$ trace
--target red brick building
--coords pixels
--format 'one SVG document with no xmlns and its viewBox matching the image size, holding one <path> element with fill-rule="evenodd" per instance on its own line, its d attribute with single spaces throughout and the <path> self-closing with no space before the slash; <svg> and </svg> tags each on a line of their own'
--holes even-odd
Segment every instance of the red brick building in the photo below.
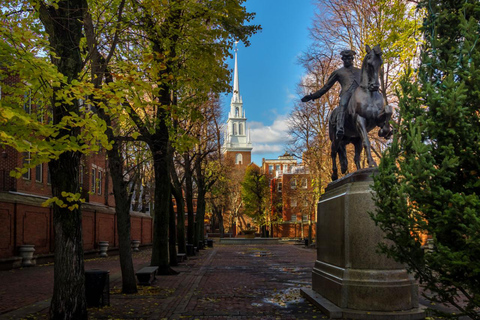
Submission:
<svg viewBox="0 0 480 320">
<path fill-rule="evenodd" d="M 18 266 L 18 250 L 20 246 L 28 244 L 35 244 L 35 254 L 40 259 L 50 259 L 54 249 L 53 215 L 50 207 L 43 207 L 42 203 L 51 196 L 50 178 L 47 164 L 42 164 L 28 170 L 22 177 L 17 179 L 10 176 L 10 172 L 28 160 L 28 154 L 22 154 L 10 147 L 0 145 L 0 268 L 8 268 Z M 108 164 L 104 153 L 100 153 L 84 158 L 80 169 L 80 182 L 82 186 L 82 194 L 86 201 L 82 206 L 82 221 L 84 248 L 86 253 L 97 251 L 99 241 L 108 241 L 110 249 L 118 247 L 118 234 L 116 223 L 112 182 L 108 170 Z M 131 212 L 131 234 L 132 240 L 140 240 L 142 244 L 151 244 L 153 236 L 152 219 L 147 213 Z"/>
<path fill-rule="evenodd" d="M 29 162 L 30 154 L 18 152 L 11 147 L 0 144 L 0 269 L 20 266 L 18 255 L 20 246 L 27 245 L 35 245 L 35 255 L 40 259 L 44 258 L 48 261 L 53 255 L 54 245 L 53 216 L 51 207 L 43 207 L 42 203 L 52 196 L 48 166 L 45 162 L 29 169 L 19 179 L 9 176 L 11 172 Z M 109 241 L 109 247 L 115 249 L 118 245 L 118 239 L 112 181 L 109 175 L 107 158 L 104 152 L 82 157 L 79 175 L 79 179 L 82 190 L 82 196 L 86 201 L 82 206 L 83 218 L 82 222 L 84 249 L 85 253 L 96 252 L 99 241 Z M 152 219 L 147 213 L 131 212 L 131 234 L 132 240 L 140 240 L 142 244 L 151 244 L 153 239 Z M 16 76 L 6 76 L 0 84 L 0 99 L 2 99 L 2 86 L 13 85 L 21 80 Z M 36 109 L 27 91 L 25 95 L 23 108 L 25 112 L 30 113 Z"/>
<path fill-rule="evenodd" d="M 262 159 L 262 172 L 270 176 L 270 197 L 272 228 L 273 236 L 283 238 L 304 238 L 309 237 L 309 231 L 314 237 L 315 231 L 315 203 L 311 185 L 312 185 L 311 176 L 307 168 L 302 164 L 298 164 L 294 157 L 286 153 L 276 159 Z"/>
</svg>

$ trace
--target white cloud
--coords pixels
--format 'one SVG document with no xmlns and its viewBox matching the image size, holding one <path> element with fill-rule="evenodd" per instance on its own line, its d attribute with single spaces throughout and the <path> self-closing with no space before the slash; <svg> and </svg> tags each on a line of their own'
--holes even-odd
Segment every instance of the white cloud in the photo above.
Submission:
<svg viewBox="0 0 480 320">
<path fill-rule="evenodd" d="M 267 126 L 260 122 L 249 122 L 248 124 L 251 131 L 250 135 L 253 148 L 252 152 L 255 154 L 272 153 L 278 153 L 280 156 L 284 151 L 291 137 L 288 133 L 288 122 L 285 115 L 279 115 L 271 125 Z"/>
<path fill-rule="evenodd" d="M 284 151 L 284 146 L 277 144 L 258 144 L 254 143 L 252 153 L 255 154 L 260 154 L 275 153 L 279 155 L 281 155 Z"/>
</svg>

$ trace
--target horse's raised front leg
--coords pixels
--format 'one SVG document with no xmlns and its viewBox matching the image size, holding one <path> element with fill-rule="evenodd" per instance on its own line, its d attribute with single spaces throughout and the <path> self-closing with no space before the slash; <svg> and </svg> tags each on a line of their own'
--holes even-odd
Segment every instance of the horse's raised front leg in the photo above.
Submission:
<svg viewBox="0 0 480 320">
<path fill-rule="evenodd" d="M 358 115 L 357 114 L 356 120 L 356 124 L 357 130 L 360 134 L 363 145 L 365 148 L 367 156 L 367 159 L 369 167 L 376 167 L 377 165 L 373 158 L 371 154 L 371 149 L 370 142 L 368 138 L 368 133 L 366 127 L 366 119 Z"/>
<path fill-rule="evenodd" d="M 392 131 L 389 122 L 391 118 L 393 111 L 391 106 L 390 105 L 386 105 L 382 111 L 379 117 L 383 120 L 383 125 L 381 129 L 379 130 L 378 135 L 380 137 L 384 137 L 385 139 L 389 139 L 392 133 Z"/>
</svg>

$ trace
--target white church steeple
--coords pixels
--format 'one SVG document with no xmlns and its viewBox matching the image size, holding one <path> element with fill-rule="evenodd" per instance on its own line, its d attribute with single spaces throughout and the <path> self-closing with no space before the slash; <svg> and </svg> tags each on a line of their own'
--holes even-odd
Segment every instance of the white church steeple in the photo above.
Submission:
<svg viewBox="0 0 480 320">
<path fill-rule="evenodd" d="M 243 109 L 243 101 L 239 89 L 238 51 L 237 42 L 235 48 L 235 58 L 234 73 L 233 94 L 231 99 L 230 110 L 228 117 L 223 148 L 223 153 L 235 154 L 235 163 L 240 164 L 250 164 L 252 146 L 250 139 L 250 134 L 247 129 L 245 113 Z"/>
</svg>

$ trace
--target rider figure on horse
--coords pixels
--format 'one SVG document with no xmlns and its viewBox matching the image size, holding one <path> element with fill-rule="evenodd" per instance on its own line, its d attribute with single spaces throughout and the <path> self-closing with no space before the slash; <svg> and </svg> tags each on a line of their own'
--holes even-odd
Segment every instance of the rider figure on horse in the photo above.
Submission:
<svg viewBox="0 0 480 320">
<path fill-rule="evenodd" d="M 312 100 L 317 99 L 324 95 L 337 81 L 340 83 L 341 87 L 339 110 L 336 121 L 336 135 L 337 139 L 341 139 L 344 134 L 344 125 L 345 113 L 347 110 L 348 103 L 353 93 L 360 83 L 361 70 L 353 66 L 354 55 L 357 54 L 352 50 L 344 50 L 340 53 L 345 66 L 333 72 L 324 86 L 316 92 L 306 96 L 301 99 L 302 102 L 306 102 Z"/>
</svg>

